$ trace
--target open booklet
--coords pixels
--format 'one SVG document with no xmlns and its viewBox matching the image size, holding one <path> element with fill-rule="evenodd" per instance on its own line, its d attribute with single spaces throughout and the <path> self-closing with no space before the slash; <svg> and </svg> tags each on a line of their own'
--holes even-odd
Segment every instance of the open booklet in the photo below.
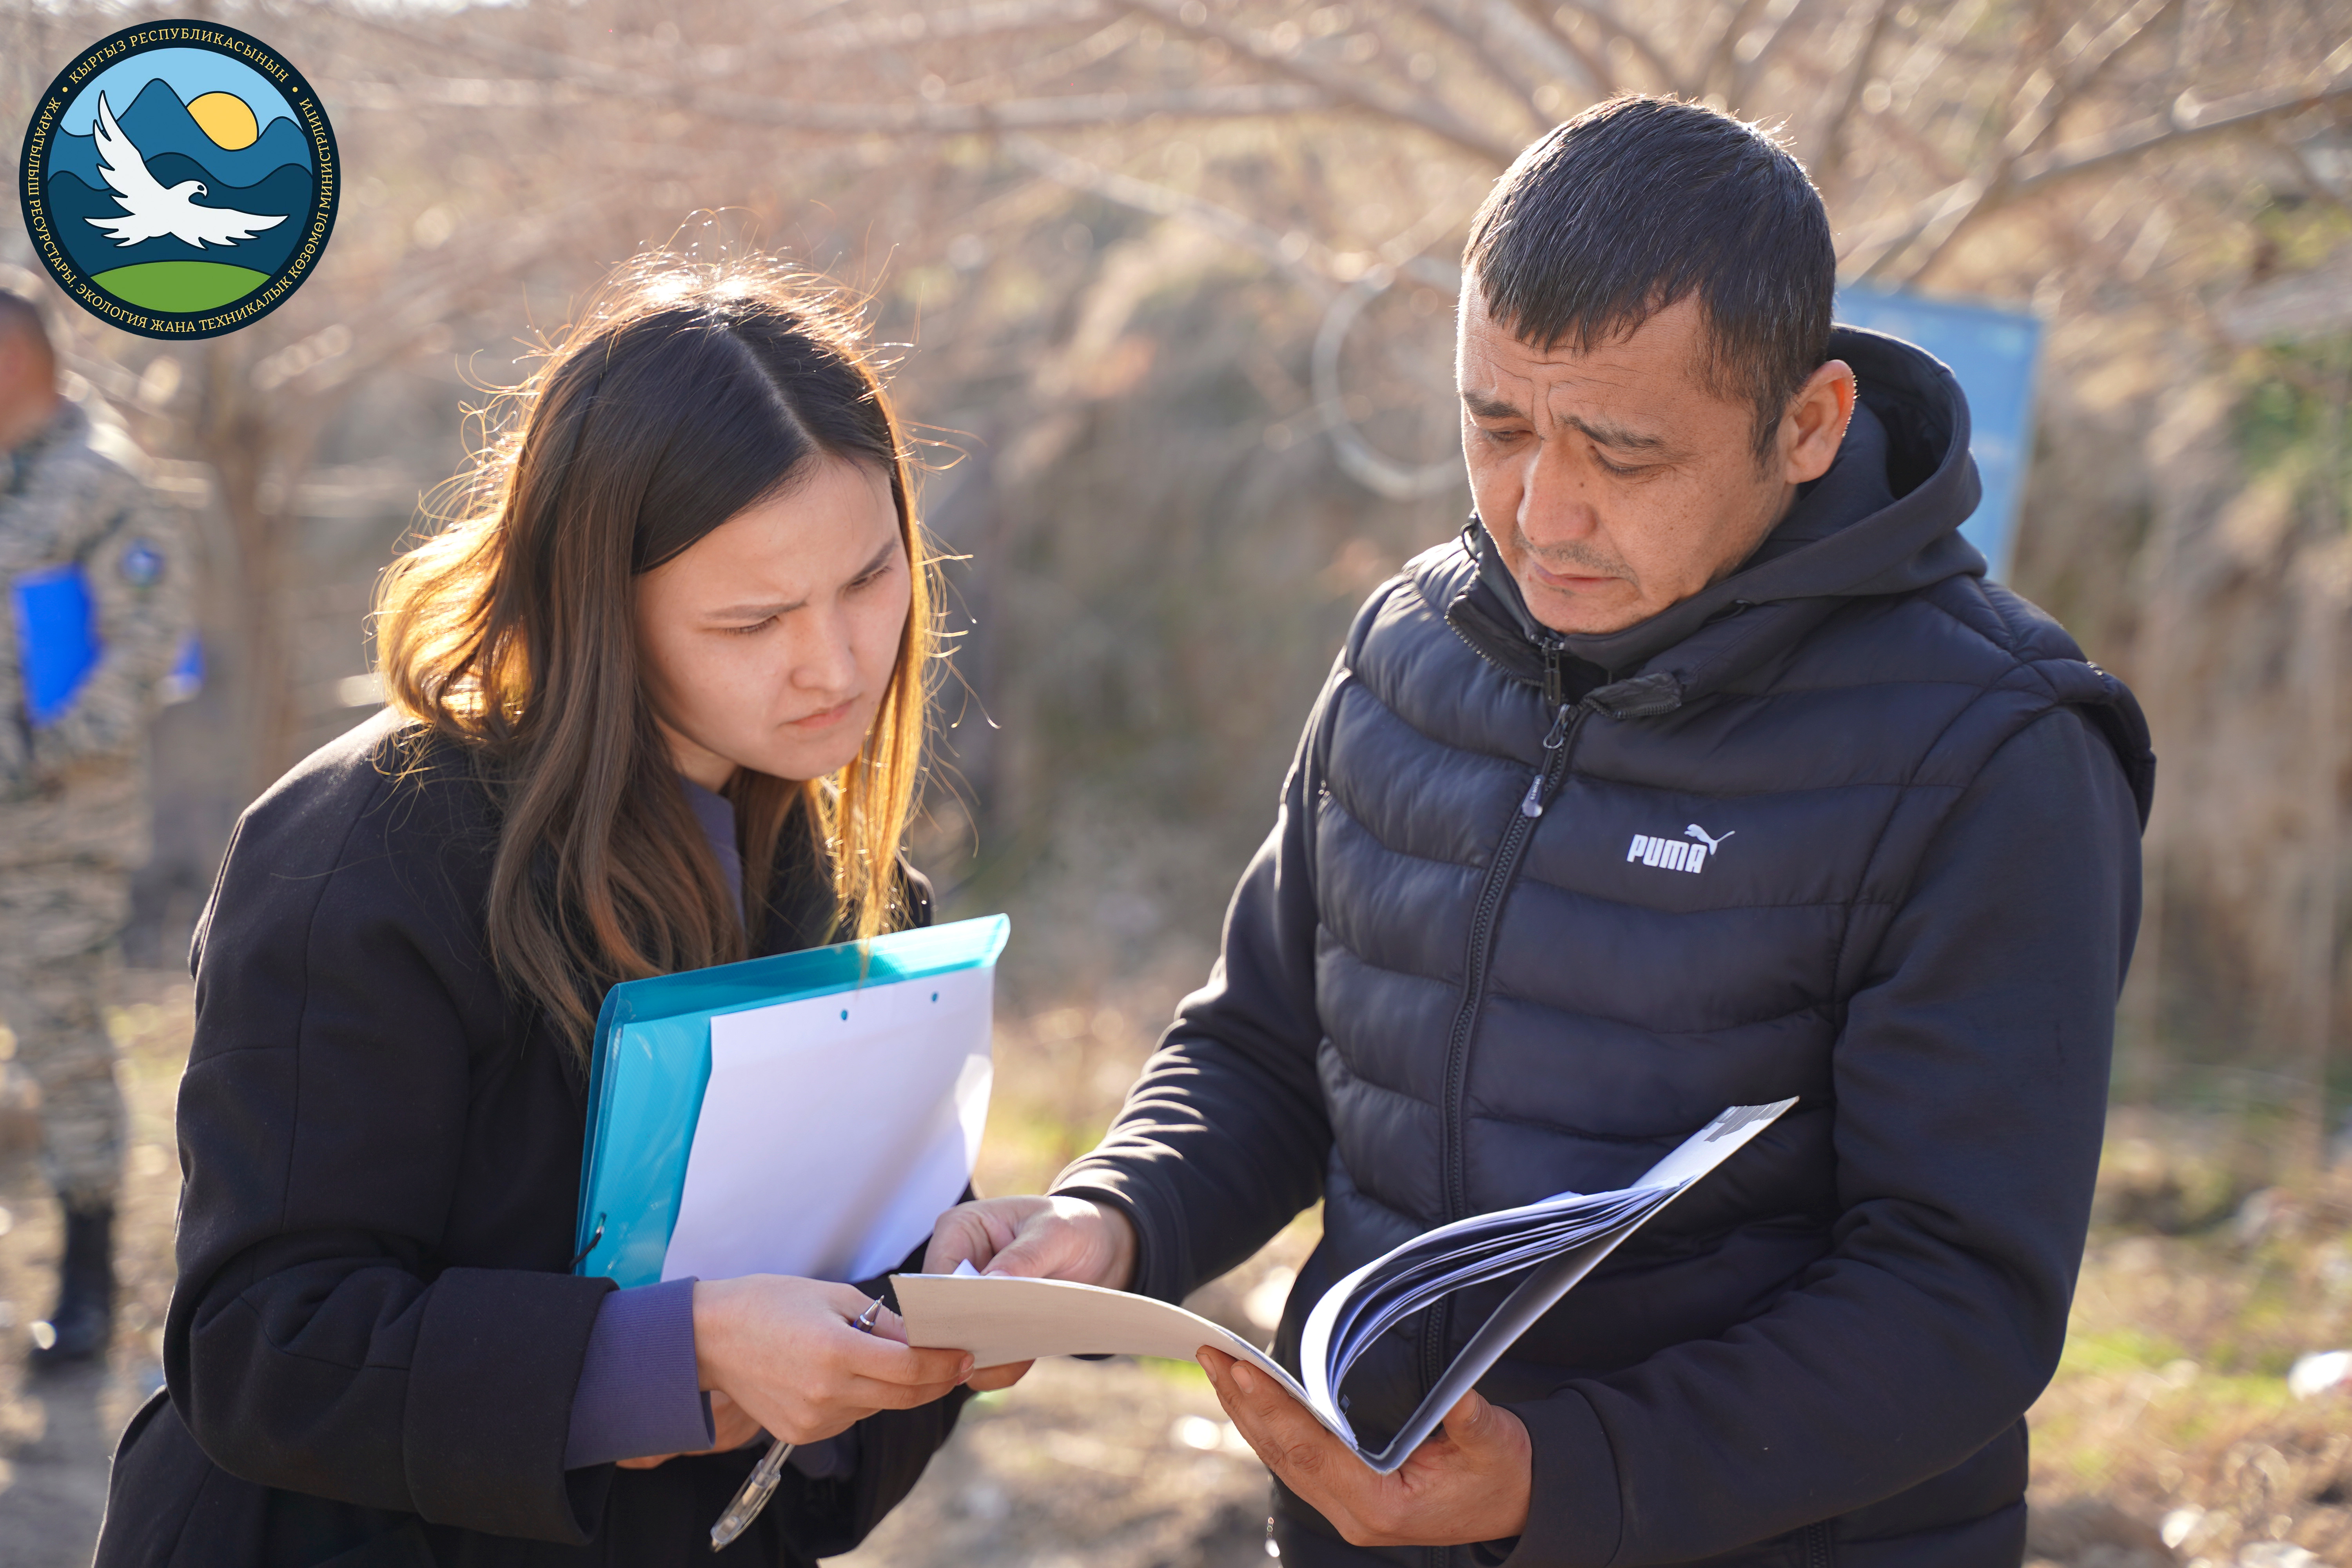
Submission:
<svg viewBox="0 0 2352 1568">
<path fill-rule="evenodd" d="M 1158 1300 L 1076 1283 L 981 1275 L 965 1266 L 955 1275 L 900 1275 L 892 1279 L 911 1344 L 968 1351 L 982 1367 L 1061 1354 L 1130 1354 L 1191 1360 L 1203 1345 L 1248 1362 L 1285 1387 L 1378 1474 L 1393 1472 L 1518 1338 L 1635 1230 L 1797 1102 L 1792 1099 L 1766 1105 L 1728 1108 L 1625 1189 L 1597 1194 L 1564 1193 L 1535 1204 L 1485 1214 L 1433 1229 L 1359 1268 L 1334 1285 L 1313 1307 L 1303 1328 L 1300 1376 L 1295 1379 L 1258 1348 L 1205 1319 Z M 1381 1333 L 1453 1291 L 1528 1270 L 1382 1449 L 1367 1452 L 1348 1423 L 1339 1391 L 1354 1362 Z"/>
</svg>

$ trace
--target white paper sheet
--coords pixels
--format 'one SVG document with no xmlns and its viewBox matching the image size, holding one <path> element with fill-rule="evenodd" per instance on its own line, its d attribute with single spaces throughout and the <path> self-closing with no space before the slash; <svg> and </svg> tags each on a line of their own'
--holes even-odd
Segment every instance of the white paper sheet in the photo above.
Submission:
<svg viewBox="0 0 2352 1568">
<path fill-rule="evenodd" d="M 939 1213 L 957 1203 L 970 1177 L 985 1121 L 992 1071 L 990 1053 L 993 967 L 962 971 L 718 1016 L 711 1021 L 711 1067 L 662 1278 L 777 1273 L 845 1282 L 881 1275 L 929 1236 Z"/>
</svg>

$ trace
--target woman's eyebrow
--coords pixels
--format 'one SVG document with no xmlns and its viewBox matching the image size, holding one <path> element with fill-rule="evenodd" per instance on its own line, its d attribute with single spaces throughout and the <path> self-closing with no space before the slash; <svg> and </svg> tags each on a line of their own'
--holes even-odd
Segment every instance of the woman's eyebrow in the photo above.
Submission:
<svg viewBox="0 0 2352 1568">
<path fill-rule="evenodd" d="M 803 606 L 807 601 L 803 598 L 789 603 L 745 604 L 711 608 L 704 613 L 704 619 L 711 621 L 759 620 L 783 614 Z"/>
<path fill-rule="evenodd" d="M 712 608 L 705 612 L 704 618 L 709 621 L 754 621 L 785 614 L 804 606 L 808 600 L 804 597 L 790 602 L 748 603 Z M 894 537 L 879 549 L 871 559 L 851 577 L 852 582 L 863 579 L 881 568 L 900 547 L 898 540 Z"/>
</svg>

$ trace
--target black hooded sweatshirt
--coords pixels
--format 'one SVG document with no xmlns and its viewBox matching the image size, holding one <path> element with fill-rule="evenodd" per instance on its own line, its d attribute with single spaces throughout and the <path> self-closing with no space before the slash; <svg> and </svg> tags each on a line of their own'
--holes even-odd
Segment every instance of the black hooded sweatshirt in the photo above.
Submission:
<svg viewBox="0 0 2352 1568">
<path fill-rule="evenodd" d="M 1740 570 L 1626 632 L 1563 638 L 1535 623 L 1479 528 L 1412 563 L 1364 606 L 1310 717 L 1272 832 L 1241 880 L 1210 981 L 1186 1001 L 1105 1142 L 1056 1185 L 1118 1206 L 1141 1240 L 1137 1290 L 1172 1300 L 1234 1264 L 1319 1197 L 1325 1235 L 1294 1292 L 1276 1348 L 1292 1363 L 1306 1310 L 1340 1276 L 1431 1226 L 1554 1194 L 1620 1187 L 1727 1105 L 1798 1097 L 1799 1105 L 1615 1254 L 1522 1340 L 1480 1386 L 1526 1422 L 1533 1443 L 1532 1507 L 1520 1537 L 1454 1549 L 1358 1550 L 1294 1497 L 1278 1492 L 1276 1534 L 1286 1563 L 1559 1565 L 1711 1563 L 1992 1567 L 2022 1555 L 2026 1410 L 2057 1364 L 2101 1146 L 2113 1011 L 2138 918 L 2138 843 L 2154 770 L 2137 703 L 2037 609 L 1993 584 L 1957 530 L 1979 500 L 1963 397 L 1944 366 L 1898 341 L 1841 329 L 1831 349 L 1857 370 L 1862 400 L 1837 461 Z M 1383 1441 L 1510 1287 L 1466 1290 L 1375 1343 L 1346 1386 L 1359 1435 Z"/>
</svg>

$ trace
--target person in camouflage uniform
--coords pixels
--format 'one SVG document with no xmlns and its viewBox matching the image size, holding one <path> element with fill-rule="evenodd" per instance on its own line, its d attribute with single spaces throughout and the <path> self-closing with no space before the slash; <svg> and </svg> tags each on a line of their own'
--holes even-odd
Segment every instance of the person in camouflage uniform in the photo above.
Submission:
<svg viewBox="0 0 2352 1568">
<path fill-rule="evenodd" d="M 188 626 L 190 566 L 169 513 L 151 504 L 136 447 L 59 394 L 54 352 L 37 308 L 20 297 L 0 291 L 0 582 L 11 616 L 0 644 L 0 1016 L 16 1034 L 16 1059 L 40 1090 L 45 1168 L 66 1213 L 58 1306 L 32 1333 L 37 1364 L 79 1361 L 104 1353 L 112 1321 L 111 1235 L 123 1142 L 124 1109 L 101 1010 L 117 941 L 128 913 L 130 873 L 146 856 L 151 823 L 145 749 L 148 728 Z M 35 721 L 23 663 L 26 643 L 17 587 L 26 577 L 79 565 L 89 603 L 96 658 L 63 706 Z"/>
</svg>

